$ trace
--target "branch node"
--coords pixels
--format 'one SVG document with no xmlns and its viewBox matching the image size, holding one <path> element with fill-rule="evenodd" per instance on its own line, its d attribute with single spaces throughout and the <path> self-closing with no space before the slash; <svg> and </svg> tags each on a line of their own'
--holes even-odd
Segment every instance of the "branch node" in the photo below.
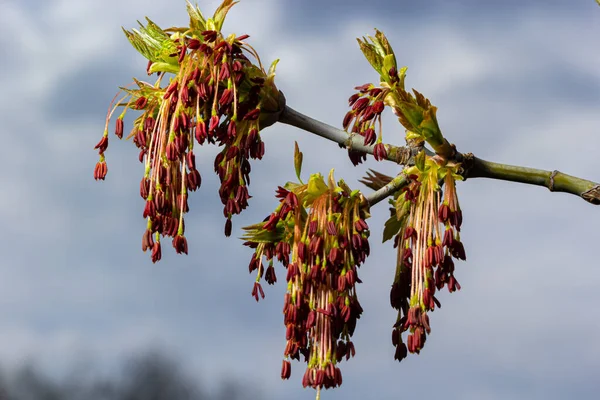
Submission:
<svg viewBox="0 0 600 400">
<path fill-rule="evenodd" d="M 354 133 L 350 133 L 348 136 L 347 140 L 345 141 L 343 145 L 347 150 L 351 151 L 353 150 L 353 146 L 354 140 L 353 141 L 354 135 Z"/>
<path fill-rule="evenodd" d="M 465 154 L 461 154 L 461 164 L 460 168 L 459 173 L 464 179 L 466 181 L 474 164 L 474 160 L 475 158 L 473 154 L 474 153 L 463 153 Z"/>
<path fill-rule="evenodd" d="M 261 110 L 261 115 L 259 125 L 260 130 L 268 127 L 274 124 L 279 121 L 282 114 L 286 108 L 286 99 L 282 91 L 280 89 L 279 94 L 277 101 L 278 106 L 276 110 L 267 110 L 265 109 Z"/>
<path fill-rule="evenodd" d="M 554 186 L 555 182 L 554 181 L 556 176 L 559 172 L 558 170 L 554 170 L 551 174 L 549 179 L 549 183 L 548 188 L 552 193 L 554 190 Z"/>
<path fill-rule="evenodd" d="M 406 147 L 398 147 L 397 150 L 394 155 L 394 162 L 395 162 L 400 165 L 407 165 L 409 161 L 412 156 L 412 152 L 410 148 Z"/>
<path fill-rule="evenodd" d="M 600 205 L 600 185 L 595 185 L 595 186 L 586 191 L 586 192 L 582 193 L 581 197 L 585 200 L 592 204 L 596 205 Z"/>
</svg>

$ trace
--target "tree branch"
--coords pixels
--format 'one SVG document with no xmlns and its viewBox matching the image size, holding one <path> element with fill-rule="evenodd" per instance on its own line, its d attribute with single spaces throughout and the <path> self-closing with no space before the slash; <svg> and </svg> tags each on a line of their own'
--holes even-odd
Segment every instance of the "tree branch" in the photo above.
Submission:
<svg viewBox="0 0 600 400">
<path fill-rule="evenodd" d="M 558 171 L 549 171 L 532 168 L 508 165 L 483 160 L 470 154 L 462 154 L 456 150 L 453 161 L 459 161 L 463 163 L 463 177 L 468 178 L 487 178 L 543 186 L 554 192 L 563 192 L 575 195 L 594 205 L 600 205 L 600 184 L 595 182 L 568 175 Z M 288 106 L 284 106 L 278 121 L 307 131 L 337 143 L 346 148 L 373 154 L 373 146 L 365 146 L 363 137 L 359 135 L 349 135 L 344 131 L 314 119 L 296 111 Z M 406 178 L 401 174 L 380 189 L 370 194 L 366 198 L 372 206 L 406 185 Z M 405 166 L 413 155 L 411 148 L 385 144 L 389 160 Z"/>
<path fill-rule="evenodd" d="M 400 174 L 393 179 L 387 184 L 378 190 L 373 192 L 365 197 L 371 207 L 379 202 L 383 200 L 397 191 L 402 189 L 407 183 L 405 174 Z"/>
<path fill-rule="evenodd" d="M 286 105 L 279 117 L 278 122 L 294 126 L 301 129 L 312 133 L 337 143 L 345 148 L 363 152 L 373 155 L 374 145 L 365 146 L 363 137 L 359 135 L 354 135 L 350 136 L 347 132 L 307 116 L 297 111 Z M 413 154 L 409 147 L 397 146 L 384 144 L 388 155 L 387 159 L 399 164 L 406 165 Z"/>
<path fill-rule="evenodd" d="M 471 158 L 472 165 L 466 165 L 465 178 L 486 178 L 516 182 L 546 187 L 553 192 L 563 192 L 572 194 L 582 198 L 592 204 L 596 205 L 600 205 L 600 184 L 595 182 L 576 177 L 557 171 L 550 171 L 532 168 L 508 165 L 483 160 L 471 155 L 463 155 L 467 161 Z"/>
</svg>

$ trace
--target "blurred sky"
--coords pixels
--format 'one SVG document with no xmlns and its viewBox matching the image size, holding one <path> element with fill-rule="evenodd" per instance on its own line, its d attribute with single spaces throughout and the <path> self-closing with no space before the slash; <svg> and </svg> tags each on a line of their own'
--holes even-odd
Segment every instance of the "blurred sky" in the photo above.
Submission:
<svg viewBox="0 0 600 400">
<path fill-rule="evenodd" d="M 101 137 L 106 109 L 118 86 L 145 75 L 145 61 L 130 46 L 121 31 L 148 16 L 164 27 L 188 24 L 184 1 L 0 0 L 0 120 L 2 124 L 0 219 L 0 364 L 8 368 L 33 360 L 60 376 L 82 360 L 92 360 L 99 370 L 110 371 L 123 354 L 160 346 L 212 385 L 228 376 L 260 388 L 267 398 L 307 399 L 314 395 L 300 386 L 304 365 L 293 363 L 291 380 L 283 383 L 279 377 L 285 334 L 281 312 L 285 285 L 266 288 L 267 299 L 258 304 L 250 297 L 254 277 L 246 272 L 251 250 L 241 246 L 239 227 L 262 220 L 276 205 L 274 188 L 294 178 L 292 158 L 294 140 L 304 152 L 304 173 L 327 172 L 335 166 L 337 176 L 354 183 L 370 166 L 393 175 L 393 164 L 370 162 L 354 169 L 343 150 L 292 127 L 276 125 L 263 131 L 267 155 L 253 166 L 250 209 L 234 220 L 234 236 L 223 237 L 223 220 L 212 165 L 216 148 L 203 149 L 196 154 L 203 180 L 202 188 L 191 196 L 186 232 L 190 256 L 176 256 L 166 242 L 162 261 L 154 266 L 139 247 L 145 225 L 138 185 L 143 172 L 134 145 L 110 138 L 107 181 L 98 183 L 92 179 L 97 156 L 93 147 Z M 354 40 L 379 28 L 387 34 L 401 64 L 408 66 L 407 85 L 424 93 L 439 108 L 438 119 L 445 134 L 459 149 L 489 160 L 557 170 L 600 181 L 600 7 L 592 0 L 517 1 L 244 0 L 232 10 L 223 30 L 248 35 L 265 63 L 280 58 L 277 81 L 292 108 L 339 127 L 354 86 L 377 79 Z M 342 365 L 344 385 L 323 395 L 323 399 L 408 398 L 426 391 L 427 397 L 453 399 L 536 399 L 591 398 L 600 391 L 600 333 L 598 247 L 600 211 L 576 197 L 518 184 L 472 179 L 458 186 L 464 217 L 463 239 L 469 260 L 458 265 L 456 275 L 464 290 L 452 295 L 441 294 L 442 308 L 431 315 L 432 333 L 422 354 L 396 363 L 390 337 L 396 313 L 389 307 L 389 293 L 396 257 L 390 243 L 380 244 L 380 230 L 388 212 L 384 204 L 372 211 L 372 255 L 361 269 L 360 299 L 365 311 L 355 332 L 356 358 Z M 402 144 L 402 128 L 389 116 L 384 127 L 386 140 Z M 204 14 L 211 14 L 219 1 L 199 1 Z M 283 267 L 277 268 L 280 281 L 284 281 Z"/>
</svg>

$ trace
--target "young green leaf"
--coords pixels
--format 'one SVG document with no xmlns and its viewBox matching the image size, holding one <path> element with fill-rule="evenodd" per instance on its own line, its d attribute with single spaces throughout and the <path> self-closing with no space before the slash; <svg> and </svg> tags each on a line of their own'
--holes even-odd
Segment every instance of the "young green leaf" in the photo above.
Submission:
<svg viewBox="0 0 600 400">
<path fill-rule="evenodd" d="M 295 142 L 294 159 L 294 163 L 296 175 L 300 183 L 304 183 L 303 182 L 301 178 L 301 173 L 303 158 L 303 154 L 304 153 L 300 152 L 299 147 L 297 142 Z"/>
<path fill-rule="evenodd" d="M 188 14 L 190 17 L 190 29 L 198 32 L 196 34 L 200 34 L 201 32 L 206 30 L 206 21 L 198 6 L 194 7 L 188 0 L 186 0 L 187 5 L 186 6 Z"/>
<path fill-rule="evenodd" d="M 315 173 L 310 176 L 307 188 L 304 204 L 309 205 L 318 197 L 327 191 L 329 189 L 325 183 L 323 176 L 319 173 Z"/>
<path fill-rule="evenodd" d="M 334 190 L 336 187 L 337 186 L 335 182 L 334 173 L 334 169 L 331 169 L 328 176 L 328 185 L 330 190 Z"/>
<path fill-rule="evenodd" d="M 376 33 L 375 37 L 378 41 L 385 52 L 386 55 L 394 55 L 393 49 L 392 48 L 389 42 L 384 34 L 380 31 L 376 29 L 375 28 Z M 396 62 L 395 58 L 394 60 L 394 64 Z"/>
<path fill-rule="evenodd" d="M 399 195 L 395 202 L 394 206 L 396 211 L 396 215 L 397 219 L 402 220 L 408 217 L 410 211 L 411 203 L 411 202 L 406 200 L 404 195 L 402 194 L 400 195 Z"/>
<path fill-rule="evenodd" d="M 383 238 L 382 242 L 385 242 L 391 239 L 401 231 L 402 225 L 402 221 L 398 220 L 398 219 L 394 214 L 385 222 L 383 234 Z"/>
<path fill-rule="evenodd" d="M 218 7 L 214 14 L 213 18 L 215 25 L 215 30 L 220 31 L 225 19 L 228 12 L 238 1 L 230 0 L 224 0 L 222 4 Z"/>
<path fill-rule="evenodd" d="M 435 147 L 440 145 L 443 143 L 444 139 L 439 127 L 436 116 L 436 112 L 437 108 L 432 105 L 430 108 L 424 111 L 423 116 L 424 117 L 419 127 L 424 138 L 431 145 Z"/>
<path fill-rule="evenodd" d="M 342 192 L 343 192 L 347 195 L 350 195 L 351 191 L 352 192 L 351 188 L 347 185 L 343 179 L 341 179 L 338 181 L 338 185 Z"/>
<path fill-rule="evenodd" d="M 360 48 L 366 58 L 375 70 L 379 73 L 381 73 L 383 63 L 383 59 L 381 55 L 376 52 L 373 45 L 369 44 L 366 39 L 363 38 L 363 40 L 357 38 Z"/>
<path fill-rule="evenodd" d="M 147 22 L 147 27 L 138 21 L 140 28 L 129 31 L 122 28 L 127 38 L 134 48 L 147 59 L 153 62 L 163 62 L 177 66 L 177 57 L 172 57 L 171 54 L 176 53 L 177 49 L 175 44 L 171 39 L 168 34 L 164 32 L 161 28 L 148 18 L 146 18 Z"/>
<path fill-rule="evenodd" d="M 419 171 L 424 171 L 425 167 L 426 154 L 424 150 L 422 150 L 416 155 L 415 160 L 415 165 Z"/>
<path fill-rule="evenodd" d="M 267 75 L 267 79 L 272 79 L 275 77 L 276 67 L 280 60 L 281 59 L 275 59 L 271 64 L 268 71 Z"/>
<path fill-rule="evenodd" d="M 399 70 L 399 81 L 398 86 L 403 90 L 405 90 L 405 82 L 406 72 L 408 68 L 405 66 Z"/>
<path fill-rule="evenodd" d="M 382 57 L 383 57 L 387 54 L 385 50 L 381 44 L 378 39 L 371 36 L 367 36 L 371 43 L 370 44 L 375 51 Z"/>
</svg>

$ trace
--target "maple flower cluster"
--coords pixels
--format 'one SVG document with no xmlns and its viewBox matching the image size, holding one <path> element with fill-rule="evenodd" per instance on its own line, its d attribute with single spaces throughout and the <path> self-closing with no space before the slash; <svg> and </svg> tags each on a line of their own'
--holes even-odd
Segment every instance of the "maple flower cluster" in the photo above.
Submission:
<svg viewBox="0 0 600 400">
<path fill-rule="evenodd" d="M 379 85 L 368 83 L 355 88 L 356 92 L 349 98 L 348 103 L 351 108 L 344 117 L 342 125 L 349 135 L 359 135 L 363 137 L 363 142 L 365 146 L 373 145 L 373 156 L 378 161 L 388 159 L 388 150 L 382 140 L 382 130 L 381 115 L 386 107 L 390 107 L 406 131 L 406 139 L 420 144 L 427 142 L 435 151 L 442 150 L 446 151 L 449 145 L 443 136 L 437 122 L 436 113 L 437 109 L 420 93 L 413 88 L 412 94 L 405 89 L 405 80 L 407 67 L 398 68 L 394 52 L 386 36 L 381 32 L 377 30 L 375 36 L 357 40 L 364 55 L 380 77 Z M 355 166 L 366 160 L 366 153 L 349 148 L 348 152 L 350 160 Z M 376 123 L 378 130 L 376 134 Z"/>
<path fill-rule="evenodd" d="M 392 307 L 399 310 L 398 317 L 393 329 L 392 342 L 396 349 L 395 359 L 402 360 L 410 353 L 420 353 L 431 330 L 428 313 L 441 305 L 434 293 L 446 286 L 450 292 L 461 289 L 454 275 L 454 259 L 466 259 L 465 250 L 460 238 L 462 215 L 456 194 L 455 181 L 462 179 L 459 172 L 461 165 L 451 160 L 456 151 L 442 135 L 436 116 L 437 110 L 425 96 L 413 89 L 412 93 L 405 90 L 406 67 L 398 69 L 393 49 L 383 33 L 377 30 L 375 36 L 357 40 L 364 55 L 380 77 L 379 85 L 367 84 L 354 88 L 358 91 L 349 98 L 350 111 L 344 116 L 343 127 L 350 135 L 362 135 L 365 146 L 372 145 L 374 158 L 379 161 L 388 158 L 388 152 L 382 141 L 381 115 L 386 107 L 390 107 L 406 131 L 406 141 L 411 150 L 422 149 L 414 158 L 414 166 L 406 166 L 403 171 L 409 183 L 395 197 L 391 217 L 386 223 L 384 231 L 384 241 L 395 236 L 394 244 L 398 249 L 397 267 L 390 295 Z M 391 182 L 391 178 L 373 171 L 362 183 L 376 190 Z M 366 154 L 349 148 L 349 157 L 353 164 L 357 165 L 366 159 Z M 428 153 L 423 149 L 425 144 L 430 145 L 436 154 Z M 406 343 L 402 339 L 403 332 L 408 332 Z M 375 135 L 375 124 L 379 123 L 379 133 Z"/>
<path fill-rule="evenodd" d="M 396 349 L 395 357 L 399 362 L 406 357 L 408 352 L 418 354 L 423 347 L 427 336 L 431 331 L 428 313 L 441 305 L 434 294 L 446 286 L 449 292 L 459 290 L 460 286 L 454 275 L 454 259 L 466 260 L 466 256 L 463 244 L 460 239 L 460 230 L 462 222 L 462 214 L 456 193 L 455 180 L 462 178 L 454 172 L 457 167 L 440 166 L 434 158 L 430 157 L 425 160 L 423 171 L 412 168 L 417 174 L 407 176 L 410 182 L 395 201 L 392 218 L 399 222 L 399 231 L 394 238 L 394 244 L 398 249 L 396 272 L 390 295 L 391 306 L 400 311 L 392 333 L 392 342 Z M 405 344 L 402 338 L 402 332 L 409 332 Z M 443 193 L 439 183 L 443 181 Z"/>
<path fill-rule="evenodd" d="M 125 31 L 126 36 L 135 48 L 149 60 L 147 70 L 148 75 L 159 74 L 154 85 L 134 79 L 135 88 L 121 88 L 122 98 L 117 101 L 119 94 L 113 100 L 107 116 L 104 134 L 96 148 L 101 155 L 94 172 L 95 180 L 104 180 L 107 173 L 105 154 L 108 144 L 108 124 L 118 106 L 125 109 L 116 119 L 115 135 L 122 139 L 124 132 L 124 117 L 127 110 L 137 110 L 142 114 L 135 120 L 129 137 L 139 149 L 139 161 L 145 165 L 144 175 L 140 183 L 140 195 L 146 201 L 143 214 L 148 223 L 142 239 L 142 249 L 151 251 L 152 262 L 161 259 L 161 236 L 173 237 L 172 243 L 177 253 L 188 253 L 188 245 L 185 235 L 184 214 L 188 212 L 188 194 L 201 186 L 201 176 L 197 168 L 194 145 L 215 144 L 222 149 L 213 162 L 221 183 L 219 194 L 224 207 L 225 235 L 230 236 L 232 228 L 231 218 L 248 206 L 251 165 L 249 159 L 262 159 L 265 149 L 259 131 L 265 124 L 265 116 L 278 110 L 279 92 L 273 83 L 275 62 L 267 73 L 263 68 L 257 53 L 246 41 L 248 35 L 226 37 L 220 32 L 226 13 L 236 2 L 225 0 L 210 19 L 205 19 L 199 9 L 188 3 L 189 27 L 164 30 L 148 19 L 146 27 L 140 24 L 139 30 Z"/>
<path fill-rule="evenodd" d="M 374 145 L 374 157 L 377 161 L 382 160 L 387 158 L 387 152 L 382 142 L 381 125 L 381 115 L 385 108 L 384 101 L 387 91 L 372 84 L 367 84 L 354 88 L 359 91 L 352 95 L 348 101 L 351 109 L 345 116 L 343 122 L 343 129 L 363 136 L 365 145 Z M 366 153 L 349 149 L 348 152 L 350 160 L 355 166 L 363 162 L 366 158 Z M 375 134 L 376 122 L 379 122 L 379 134 Z M 396 72 L 395 77 L 398 77 Z"/>
<path fill-rule="evenodd" d="M 257 276 L 252 293 L 256 300 L 265 295 L 260 283 L 262 278 L 272 285 L 276 280 L 273 263 L 276 258 L 286 269 L 287 290 L 283 309 L 286 340 L 281 375 L 282 379 L 289 379 L 291 372 L 291 359 L 300 360 L 301 355 L 307 365 L 302 381 L 304 387 L 311 387 L 316 389 L 337 387 L 342 384 L 342 375 L 337 363 L 354 356 L 355 349 L 351 339 L 363 310 L 357 298 L 356 284 L 361 282 L 358 276 L 358 268 L 370 253 L 368 240 L 369 228 L 365 221 L 369 216 L 367 203 L 359 191 L 351 191 L 343 181 L 335 182 L 331 173 L 327 184 L 319 173 L 311 176 L 308 184 L 288 184 L 284 187 L 279 187 L 276 195 L 280 203 L 274 212 L 261 223 L 245 228 L 245 244 L 255 250 L 249 265 L 250 272 L 256 271 Z"/>
</svg>

